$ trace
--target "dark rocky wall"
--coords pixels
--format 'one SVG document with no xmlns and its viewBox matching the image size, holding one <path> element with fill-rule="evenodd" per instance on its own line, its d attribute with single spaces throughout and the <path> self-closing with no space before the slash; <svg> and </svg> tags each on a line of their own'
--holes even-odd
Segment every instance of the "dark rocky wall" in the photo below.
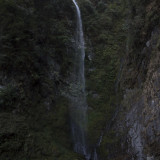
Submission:
<svg viewBox="0 0 160 160">
<path fill-rule="evenodd" d="M 159 2 L 155 1 L 145 1 L 141 4 L 144 7 L 143 24 L 139 29 L 139 32 L 136 32 L 134 36 L 129 33 L 128 37 L 130 45 L 124 58 L 122 73 L 120 83 L 120 87 L 123 96 L 122 101 L 119 107 L 120 109 L 119 113 L 115 121 L 115 128 L 118 137 L 121 137 L 119 143 L 121 146 L 121 150 L 117 149 L 117 152 L 113 153 L 111 157 L 118 157 L 114 159 L 121 159 L 148 160 L 152 159 L 159 160 L 160 158 L 160 148 L 159 144 L 160 140 L 160 134 L 159 125 L 160 121 L 159 94 L 159 58 L 160 54 L 159 45 L 160 34 L 159 17 L 159 11 L 160 9 Z M 134 23 L 129 25 L 136 25 L 135 20 L 139 14 L 137 14 L 138 6 L 132 4 L 134 7 L 134 12 L 129 14 L 132 14 L 132 20 Z M 133 32 L 134 27 L 131 26 Z M 138 39 L 134 38 L 136 35 Z"/>
</svg>

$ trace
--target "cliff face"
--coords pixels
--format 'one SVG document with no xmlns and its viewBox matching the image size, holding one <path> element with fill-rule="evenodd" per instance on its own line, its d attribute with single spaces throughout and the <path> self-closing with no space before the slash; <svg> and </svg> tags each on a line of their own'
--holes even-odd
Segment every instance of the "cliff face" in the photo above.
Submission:
<svg viewBox="0 0 160 160">
<path fill-rule="evenodd" d="M 119 151 L 120 155 L 114 157 L 118 157 L 118 159 L 132 159 L 142 160 L 145 159 L 160 159 L 160 148 L 159 144 L 160 140 L 160 121 L 159 94 L 159 89 L 160 85 L 159 80 L 159 53 L 160 55 L 159 46 L 160 35 L 159 18 L 159 13 L 160 7 L 157 1 L 148 1 L 143 4 L 144 9 L 145 9 L 143 17 L 143 25 L 139 26 L 139 31 L 135 35 L 129 35 L 128 40 L 132 40 L 127 50 L 127 54 L 124 58 L 121 80 L 120 81 L 120 88 L 123 92 L 123 96 L 122 101 L 120 105 L 120 110 L 118 116 L 115 121 L 116 125 L 116 131 L 118 135 L 121 135 L 121 151 Z M 132 4 L 135 8 L 135 13 L 131 13 L 133 22 L 139 16 L 136 13 L 138 6 Z M 131 39 L 134 37 L 139 37 L 139 39 Z M 133 25 L 131 28 L 133 29 Z"/>
<path fill-rule="evenodd" d="M 89 97 L 88 101 L 91 108 L 90 114 L 91 118 L 93 113 L 100 113 L 100 116 L 105 118 L 103 120 L 92 122 L 90 132 L 94 134 L 94 139 L 99 136 L 100 137 L 98 151 L 100 158 L 105 160 L 108 159 L 124 160 L 131 159 L 137 160 L 154 159 L 158 160 L 160 152 L 159 147 L 160 138 L 159 131 L 159 123 L 160 117 L 159 98 L 159 42 L 160 36 L 159 29 L 160 6 L 158 1 L 136 1 L 132 0 L 128 1 L 99 1 L 101 2 L 93 1 L 81 3 L 84 15 L 84 23 L 86 34 L 92 45 L 92 58 L 87 67 L 89 70 L 87 79 L 88 83 Z M 92 85 L 90 88 L 90 82 Z"/>
<path fill-rule="evenodd" d="M 125 153 L 127 158 L 141 159 L 145 159 L 149 158 L 159 159 L 159 155 L 160 151 L 159 152 L 160 131 L 159 123 L 160 118 L 159 111 L 159 56 L 160 53 L 158 48 L 159 44 L 159 35 L 160 31 L 158 27 L 157 27 L 152 31 L 150 40 L 146 44 L 142 52 L 150 57 L 150 61 L 147 67 L 147 72 L 144 83 L 142 83 L 143 87 L 138 88 L 138 87 L 127 89 L 125 91 L 121 105 L 121 107 L 118 118 L 116 120 L 118 124 L 118 128 L 117 133 L 120 128 L 122 135 L 126 137 L 122 139 L 126 142 L 122 145 L 123 149 L 127 147 L 128 152 Z"/>
</svg>

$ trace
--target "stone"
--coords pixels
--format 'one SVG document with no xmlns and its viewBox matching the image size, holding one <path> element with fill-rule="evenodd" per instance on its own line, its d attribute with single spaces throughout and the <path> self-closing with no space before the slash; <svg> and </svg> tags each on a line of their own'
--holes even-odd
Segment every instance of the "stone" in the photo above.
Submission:
<svg viewBox="0 0 160 160">
<path fill-rule="evenodd" d="M 147 47 L 150 47 L 150 41 L 147 41 L 146 44 Z"/>
<path fill-rule="evenodd" d="M 151 156 L 147 156 L 147 160 L 154 160 L 154 157 L 153 156 L 149 157 Z"/>
</svg>

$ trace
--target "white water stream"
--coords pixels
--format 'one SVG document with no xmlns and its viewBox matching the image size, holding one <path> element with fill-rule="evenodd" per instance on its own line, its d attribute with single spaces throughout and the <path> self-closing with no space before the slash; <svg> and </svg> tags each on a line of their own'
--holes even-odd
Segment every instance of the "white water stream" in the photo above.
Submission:
<svg viewBox="0 0 160 160">
<path fill-rule="evenodd" d="M 75 152 L 79 153 L 85 156 L 87 160 L 91 159 L 90 158 L 90 154 L 88 152 L 88 148 L 86 140 L 87 124 L 87 106 L 85 88 L 85 82 L 84 63 L 85 56 L 84 39 L 82 25 L 81 15 L 80 10 L 76 1 L 74 0 L 73 1 L 73 2 L 76 8 L 77 18 L 77 23 L 76 38 L 76 42 L 75 65 L 75 69 L 74 78 L 72 86 L 74 91 L 74 96 L 72 96 L 71 101 L 71 111 L 70 109 L 71 115 L 71 123 L 72 135 L 74 147 Z"/>
<path fill-rule="evenodd" d="M 76 8 L 77 22 L 76 37 L 75 58 L 74 75 L 72 87 L 74 91 L 74 96 L 72 96 L 71 101 L 71 107 L 70 111 L 71 115 L 71 123 L 72 135 L 74 147 L 75 152 L 79 153 L 85 156 L 86 160 L 98 160 L 97 151 L 96 153 L 96 148 L 94 148 L 94 151 L 91 156 L 91 151 L 90 151 L 86 140 L 87 138 L 87 108 L 88 108 L 86 100 L 85 85 L 85 69 L 84 64 L 85 58 L 85 54 L 84 37 L 82 24 L 81 13 L 78 5 L 76 1 L 77 0 L 72 0 Z"/>
</svg>

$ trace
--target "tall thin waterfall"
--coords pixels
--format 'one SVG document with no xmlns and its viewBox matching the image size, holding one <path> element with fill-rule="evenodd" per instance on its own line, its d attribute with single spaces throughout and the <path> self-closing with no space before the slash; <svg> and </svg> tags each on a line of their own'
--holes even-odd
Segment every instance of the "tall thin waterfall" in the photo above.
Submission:
<svg viewBox="0 0 160 160">
<path fill-rule="evenodd" d="M 75 58 L 74 73 L 72 79 L 73 83 L 72 81 L 71 90 L 72 90 L 71 103 L 70 111 L 71 117 L 71 123 L 72 135 L 74 147 L 75 152 L 79 153 L 85 156 L 86 159 L 88 160 L 90 159 L 90 155 L 89 155 L 87 150 L 88 150 L 86 139 L 87 123 L 87 107 L 85 89 L 85 83 L 84 62 L 85 56 L 84 39 L 82 25 L 81 15 L 80 10 L 76 1 L 74 0 L 73 1 L 73 2 L 76 8 L 77 18 L 77 26 L 75 52 Z"/>
</svg>

